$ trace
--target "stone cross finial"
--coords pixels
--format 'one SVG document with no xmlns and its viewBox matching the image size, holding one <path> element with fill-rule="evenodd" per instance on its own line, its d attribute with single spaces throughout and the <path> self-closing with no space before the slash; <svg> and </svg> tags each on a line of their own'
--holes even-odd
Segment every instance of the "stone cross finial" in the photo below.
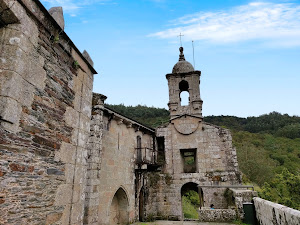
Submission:
<svg viewBox="0 0 300 225">
<path fill-rule="evenodd" d="M 184 48 L 182 47 L 179 48 L 180 53 L 179 57 L 179 61 L 185 61 L 185 58 L 183 52 Z"/>
<path fill-rule="evenodd" d="M 177 37 L 181 38 L 180 39 L 180 45 L 182 48 L 182 42 L 181 37 L 183 36 L 185 36 L 180 33 Z"/>
</svg>

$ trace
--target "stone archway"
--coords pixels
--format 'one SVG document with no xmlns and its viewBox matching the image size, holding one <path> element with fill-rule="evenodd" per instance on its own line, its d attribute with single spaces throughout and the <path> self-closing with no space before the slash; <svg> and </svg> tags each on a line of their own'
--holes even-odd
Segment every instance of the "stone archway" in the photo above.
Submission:
<svg viewBox="0 0 300 225">
<path fill-rule="evenodd" d="M 125 191 L 121 188 L 119 188 L 115 194 L 112 200 L 110 208 L 110 224 L 114 225 L 117 224 L 124 225 L 129 223 L 128 202 L 128 198 Z"/>
<path fill-rule="evenodd" d="M 181 189 L 182 211 L 182 219 L 189 219 L 196 220 L 199 218 L 198 211 L 202 204 L 201 199 L 203 199 L 203 192 L 199 193 L 198 186 L 198 184 L 191 182 L 187 182 L 189 183 L 184 184 Z"/>
</svg>

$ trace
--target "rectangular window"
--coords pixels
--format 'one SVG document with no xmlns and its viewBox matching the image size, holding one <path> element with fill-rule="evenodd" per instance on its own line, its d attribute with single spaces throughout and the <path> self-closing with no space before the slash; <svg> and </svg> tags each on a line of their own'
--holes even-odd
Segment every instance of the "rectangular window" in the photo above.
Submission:
<svg viewBox="0 0 300 225">
<path fill-rule="evenodd" d="M 162 164 L 161 165 L 165 163 L 165 147 L 164 143 L 165 141 L 164 137 L 158 137 L 156 138 L 157 142 L 158 153 L 157 160 L 158 164 Z"/>
<path fill-rule="evenodd" d="M 182 159 L 183 165 L 183 172 L 186 173 L 196 173 L 197 166 L 196 165 L 196 149 L 182 149 L 181 152 Z"/>
</svg>

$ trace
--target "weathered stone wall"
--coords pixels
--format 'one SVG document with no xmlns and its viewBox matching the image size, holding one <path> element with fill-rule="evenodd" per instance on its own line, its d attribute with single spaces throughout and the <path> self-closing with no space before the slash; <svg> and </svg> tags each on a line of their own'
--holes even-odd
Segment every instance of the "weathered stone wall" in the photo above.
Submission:
<svg viewBox="0 0 300 225">
<path fill-rule="evenodd" d="M 236 219 L 237 219 L 236 211 L 233 209 L 202 209 L 200 210 L 199 211 L 199 221 L 212 222 L 230 222 Z"/>
<path fill-rule="evenodd" d="M 93 76 L 94 70 L 38 0 L 21 0 L 17 1 L 5 0 L 0 0 L 0 9 L 5 9 L 5 13 L 1 14 L 0 39 L 0 193 L 0 224 L 82 224 L 85 193 L 85 181 L 87 166 L 86 161 L 87 155 L 86 142 L 89 135 L 92 94 Z"/>
<path fill-rule="evenodd" d="M 183 185 L 190 182 L 200 186 L 203 185 L 233 185 L 240 184 L 240 175 L 237 162 L 236 151 L 232 145 L 232 138 L 228 130 L 201 122 L 197 123 L 188 120 L 184 118 L 182 123 L 177 123 L 173 121 L 166 127 L 157 128 L 156 136 L 165 138 L 165 157 L 166 163 L 163 169 L 163 173 L 167 174 L 172 177 L 170 185 L 161 184 L 158 188 L 152 190 L 150 186 L 149 198 L 153 200 L 154 206 L 148 208 L 148 214 L 158 214 L 168 215 L 174 218 L 182 219 L 182 208 L 177 206 L 181 204 L 181 189 Z M 203 195 L 204 207 L 208 207 L 213 203 L 215 208 L 227 208 L 228 206 L 224 194 L 225 188 L 213 188 L 202 187 Z M 183 168 L 183 161 L 181 153 L 181 149 L 196 149 L 196 171 L 193 173 L 184 173 Z M 189 126 L 189 122 L 198 126 Z"/>
<path fill-rule="evenodd" d="M 258 220 L 261 225 L 268 225 L 272 224 L 277 225 L 296 225 L 300 224 L 300 211 L 278 204 L 269 201 L 256 197 L 254 199 L 253 197 L 256 213 L 256 215 Z"/>
<path fill-rule="evenodd" d="M 237 210 L 239 218 L 242 219 L 244 218 L 244 214 L 243 203 L 252 203 L 253 197 L 257 197 L 257 191 L 247 190 L 236 189 L 230 188 L 228 197 L 231 198 L 233 197 L 234 201 L 235 202 L 233 202 Z"/>
<path fill-rule="evenodd" d="M 142 148 L 146 147 L 153 148 L 153 140 L 154 130 L 146 130 L 137 123 L 121 115 L 103 107 L 103 96 L 99 95 L 94 95 L 95 99 L 95 105 L 92 112 L 91 131 L 89 158 L 89 164 L 87 196 L 90 200 L 86 202 L 87 224 L 109 224 L 124 212 L 124 205 L 118 197 L 114 198 L 119 189 L 126 197 L 129 203 L 126 207 L 129 222 L 133 222 L 138 216 L 138 206 L 136 201 L 137 183 L 135 175 L 136 163 L 136 158 L 137 136 L 141 136 L 141 144 Z M 115 211 L 120 210 L 119 214 Z"/>
</svg>

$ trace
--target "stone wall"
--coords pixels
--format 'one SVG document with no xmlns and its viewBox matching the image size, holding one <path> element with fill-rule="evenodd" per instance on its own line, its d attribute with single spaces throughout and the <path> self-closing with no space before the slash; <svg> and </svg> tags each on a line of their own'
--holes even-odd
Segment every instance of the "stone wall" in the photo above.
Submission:
<svg viewBox="0 0 300 225">
<path fill-rule="evenodd" d="M 245 190 L 230 188 L 230 190 L 228 190 L 228 196 L 229 200 L 230 198 L 234 200 L 232 203 L 234 203 L 235 207 L 236 207 L 239 218 L 242 219 L 244 218 L 244 214 L 243 203 L 252 203 L 253 197 L 257 197 L 257 192 L 255 191 L 249 190 Z"/>
<path fill-rule="evenodd" d="M 82 224 L 87 165 L 86 161 L 87 155 L 86 143 L 89 135 L 92 97 L 93 75 L 95 71 L 60 27 L 38 0 L 0 0 L 1 17 L 0 36 L 0 195 L 1 224 Z"/>
<path fill-rule="evenodd" d="M 254 199 L 253 197 L 256 213 L 256 215 L 258 220 L 261 225 L 271 225 L 269 224 L 278 225 L 296 225 L 300 224 L 300 211 L 278 204 L 269 201 L 256 197 Z"/>
<path fill-rule="evenodd" d="M 199 221 L 210 222 L 230 222 L 237 219 L 236 211 L 233 209 L 203 209 L 199 210 Z"/>
<path fill-rule="evenodd" d="M 145 127 L 138 123 L 115 112 L 103 106 L 104 96 L 98 94 L 94 94 L 94 105 L 92 114 L 91 131 L 89 158 L 88 183 L 87 194 L 88 198 L 86 202 L 87 214 L 87 224 L 112 224 L 112 222 L 121 218 L 116 218 L 124 212 L 128 212 L 128 218 L 124 216 L 130 223 L 138 218 L 138 204 L 137 200 L 140 186 L 135 175 L 136 163 L 136 158 L 137 136 L 141 136 L 141 144 L 142 148 L 146 147 L 153 148 L 153 142 L 154 130 Z M 128 201 L 128 205 L 121 202 L 125 197 Z M 124 211 L 124 206 L 127 209 Z"/>
</svg>

